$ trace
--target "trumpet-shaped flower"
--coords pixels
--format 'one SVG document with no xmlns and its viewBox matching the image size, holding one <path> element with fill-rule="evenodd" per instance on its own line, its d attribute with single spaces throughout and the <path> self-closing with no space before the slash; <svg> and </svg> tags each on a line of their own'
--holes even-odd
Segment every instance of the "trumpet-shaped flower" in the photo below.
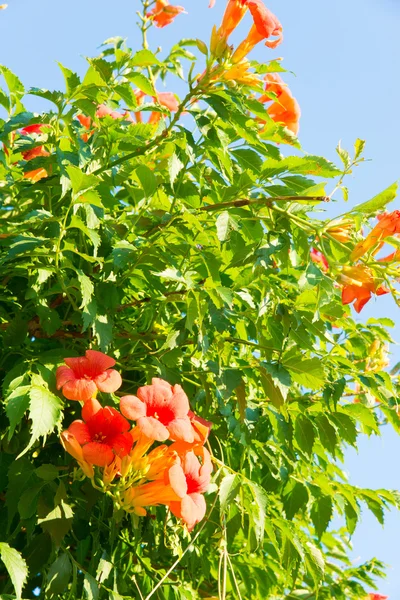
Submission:
<svg viewBox="0 0 400 600">
<path fill-rule="evenodd" d="M 233 31 L 238 25 L 244 16 L 247 10 L 247 4 L 246 0 L 229 0 L 224 13 L 221 25 L 217 32 L 218 37 L 221 39 L 227 40 Z"/>
<path fill-rule="evenodd" d="M 248 7 L 252 15 L 254 23 L 250 30 L 248 35 L 238 47 L 232 57 L 232 62 L 240 62 L 261 40 L 266 40 L 265 45 L 270 48 L 276 48 L 283 40 L 282 26 L 278 19 L 264 4 L 261 0 L 244 0 L 246 7 Z"/>
<path fill-rule="evenodd" d="M 168 0 L 156 0 L 155 6 L 146 16 L 152 19 L 157 28 L 162 28 L 172 23 L 178 14 L 186 12 L 184 7 L 171 5 L 169 4 Z"/>
<path fill-rule="evenodd" d="M 262 96 L 258 101 L 265 103 L 272 102 L 267 111 L 272 120 L 285 126 L 297 136 L 299 129 L 299 122 L 301 114 L 300 106 L 289 89 L 278 74 L 268 73 L 265 77 L 266 84 L 265 89 L 266 92 L 274 93 L 278 98 L 274 101 L 267 95 Z"/>
<path fill-rule="evenodd" d="M 129 488 L 125 493 L 123 499 L 125 507 L 141 516 L 147 515 L 145 507 L 152 506 L 156 506 L 161 504 L 168 505 L 174 502 L 179 503 L 185 495 L 187 490 L 186 479 L 183 471 L 180 465 L 175 464 L 165 470 L 161 479 L 160 479 Z"/>
<path fill-rule="evenodd" d="M 375 593 L 370 593 L 369 596 L 369 600 L 388 600 L 389 598 L 389 596 L 385 595 L 383 595 Z"/>
<path fill-rule="evenodd" d="M 73 436 L 81 447 L 84 459 L 88 463 L 102 467 L 110 465 L 116 456 L 122 458 L 130 453 L 133 443 L 133 438 L 129 432 L 130 424 L 118 411 L 111 407 L 102 408 L 98 401 L 94 399 L 90 399 L 85 404 L 82 410 L 82 414 L 83 420 L 77 420 L 72 423 L 66 431 Z"/>
<path fill-rule="evenodd" d="M 84 357 L 70 358 L 63 359 L 67 366 L 59 366 L 56 373 L 57 390 L 61 389 L 65 397 L 71 400 L 85 401 L 95 396 L 98 390 L 103 392 L 110 393 L 114 392 L 121 386 L 122 382 L 120 374 L 115 370 L 110 368 L 115 365 L 115 360 L 101 352 L 91 350 L 87 350 Z"/>
<path fill-rule="evenodd" d="M 180 385 L 173 386 L 161 379 L 153 378 L 151 385 L 140 387 L 136 396 L 131 395 L 121 398 L 120 407 L 122 414 L 128 418 L 137 422 L 137 426 L 146 437 L 154 440 L 163 441 L 167 439 L 180 440 L 190 443 L 194 441 L 194 433 L 188 416 L 189 408 L 189 400 Z"/>
<path fill-rule="evenodd" d="M 202 493 L 207 491 L 210 481 L 212 469 L 211 459 L 209 453 L 204 448 L 203 453 L 204 462 L 201 465 L 196 455 L 192 452 L 188 452 L 182 460 L 182 466 L 175 469 L 170 478 L 170 483 L 172 487 L 180 496 L 185 488 L 185 493 L 180 501 L 173 501 L 169 503 L 170 510 L 176 516 L 185 522 L 190 532 L 197 523 L 203 519 L 206 511 L 206 505 L 204 497 Z M 184 475 L 185 485 L 183 485 L 182 472 Z"/>
<path fill-rule="evenodd" d="M 389 292 L 387 288 L 374 278 L 374 273 L 367 267 L 362 265 L 358 265 L 353 267 L 344 267 L 340 277 L 343 284 L 342 293 L 342 303 L 345 305 L 353 302 L 354 309 L 359 313 L 365 305 L 371 298 L 372 294 L 383 295 Z"/>
<path fill-rule="evenodd" d="M 380 248 L 385 238 L 400 233 L 400 210 L 396 210 L 391 213 L 385 213 L 378 218 L 378 222 L 365 239 L 356 245 L 351 254 L 351 260 L 356 260 L 362 256 L 372 248 L 377 245 L 378 245 L 377 251 Z"/>
<path fill-rule="evenodd" d="M 78 461 L 79 464 L 85 475 L 91 478 L 94 476 L 93 466 L 85 460 L 81 446 L 73 434 L 67 430 L 61 433 L 61 442 L 65 450 Z"/>
</svg>

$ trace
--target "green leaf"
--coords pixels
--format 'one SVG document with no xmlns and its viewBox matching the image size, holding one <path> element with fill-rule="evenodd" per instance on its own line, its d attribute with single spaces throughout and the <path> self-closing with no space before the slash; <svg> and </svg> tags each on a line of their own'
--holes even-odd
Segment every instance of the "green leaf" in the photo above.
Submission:
<svg viewBox="0 0 400 600">
<path fill-rule="evenodd" d="M 366 142 L 365 140 L 360 140 L 362 139 L 357 138 L 354 144 L 354 149 L 355 153 L 354 158 L 357 159 L 360 157 L 364 150 Z"/>
<path fill-rule="evenodd" d="M 71 577 L 72 569 L 71 561 L 66 553 L 62 553 L 53 563 L 50 567 L 47 576 L 47 580 L 46 593 L 51 597 L 53 596 L 58 597 L 65 592 Z"/>
<path fill-rule="evenodd" d="M 323 554 L 320 549 L 310 542 L 307 542 L 305 546 L 305 560 L 307 568 L 311 575 L 314 581 L 315 585 L 315 589 L 318 590 L 320 582 L 324 579 L 325 567 L 325 562 Z"/>
<path fill-rule="evenodd" d="M 299 510 L 303 509 L 306 505 L 309 498 L 307 488 L 302 483 L 292 480 L 290 480 L 285 486 L 282 492 L 282 497 L 283 505 L 287 519 L 292 520 Z"/>
<path fill-rule="evenodd" d="M 351 163 L 351 159 L 350 155 L 348 151 L 342 148 L 340 142 L 339 143 L 336 149 L 336 150 L 345 168 L 347 169 L 349 168 Z"/>
<path fill-rule="evenodd" d="M 29 416 L 32 421 L 31 434 L 31 438 L 28 445 L 19 456 L 21 456 L 26 453 L 41 436 L 45 438 L 60 424 L 62 412 L 62 401 L 45 387 L 41 385 L 33 385 L 29 391 L 30 400 L 29 409 Z"/>
<path fill-rule="evenodd" d="M 228 211 L 224 211 L 217 217 L 216 222 L 217 236 L 220 242 L 223 242 L 227 240 L 231 231 L 238 229 L 238 224 L 236 220 L 232 218 Z"/>
<path fill-rule="evenodd" d="M 68 229 L 76 228 L 83 232 L 93 245 L 95 253 L 100 245 L 101 241 L 100 235 L 95 231 L 88 228 L 76 215 L 72 215 Z M 88 200 L 87 192 L 83 195 L 85 199 Z M 82 196 L 79 200 L 82 201 Z M 93 192 L 89 192 L 90 195 Z"/>
<path fill-rule="evenodd" d="M 246 481 L 247 485 L 250 490 L 253 497 L 252 509 L 250 515 L 250 522 L 255 534 L 256 540 L 259 545 L 263 543 L 265 529 L 266 509 L 268 502 L 268 497 L 264 489 L 259 485 L 254 482 Z"/>
<path fill-rule="evenodd" d="M 10 93 L 11 104 L 14 108 L 16 105 L 19 110 L 16 112 L 20 112 L 24 109 L 20 103 L 20 99 L 23 97 L 25 91 L 22 83 L 18 77 L 8 68 L 0 64 L 0 73 L 3 77 L 6 83 Z"/>
<path fill-rule="evenodd" d="M 297 383 L 305 387 L 313 390 L 321 388 L 326 383 L 325 375 L 322 363 L 318 358 L 304 359 L 296 354 L 291 356 L 287 355 L 283 357 L 282 362 L 285 368 L 289 370 L 293 380 Z"/>
<path fill-rule="evenodd" d="M 295 439 L 298 446 L 302 451 L 310 457 L 312 453 L 315 440 L 315 431 L 312 423 L 309 418 L 302 414 L 299 414 L 296 419 L 295 424 Z"/>
<path fill-rule="evenodd" d="M 58 477 L 58 469 L 52 464 L 43 464 L 35 470 L 36 475 L 40 478 L 46 481 L 51 481 Z"/>
<path fill-rule="evenodd" d="M 27 580 L 28 570 L 26 563 L 19 552 L 4 542 L 0 542 L 0 557 L 8 572 L 12 583 L 14 587 L 17 600 L 21 600 L 22 596 L 22 590 Z"/>
<path fill-rule="evenodd" d="M 267 398 L 266 397 L 267 402 L 268 400 L 278 409 L 284 404 L 285 400 L 281 390 L 274 382 L 272 377 L 270 373 L 268 373 L 264 367 L 259 367 L 261 383 Z"/>
<path fill-rule="evenodd" d="M 77 74 L 73 72 L 69 69 L 65 67 L 60 63 L 58 64 L 64 76 L 65 81 L 66 85 L 66 89 L 67 97 L 71 98 L 77 88 L 81 83 L 81 82 Z"/>
<path fill-rule="evenodd" d="M 96 580 L 93 576 L 86 572 L 85 575 L 83 586 L 84 595 L 87 600 L 98 600 L 99 596 L 99 586 Z"/>
<path fill-rule="evenodd" d="M 243 168 L 260 174 L 262 167 L 263 163 L 262 159 L 259 154 L 254 151 L 250 149 L 239 149 L 232 152 L 232 154 Z"/>
<path fill-rule="evenodd" d="M 239 475 L 235 474 L 227 474 L 222 480 L 220 484 L 219 488 L 220 510 L 221 514 L 228 508 L 235 499 L 239 491 L 241 484 L 241 479 Z"/>
<path fill-rule="evenodd" d="M 10 426 L 8 434 L 8 439 L 9 441 L 12 437 L 16 427 L 21 421 L 29 406 L 29 394 L 30 386 L 22 386 L 13 390 L 5 400 L 6 404 L 6 413 L 10 422 Z"/>
<path fill-rule="evenodd" d="M 138 88 L 146 94 L 153 97 L 157 97 L 157 93 L 151 81 L 141 73 L 132 72 L 127 74 L 126 73 L 126 77 Z"/>
<path fill-rule="evenodd" d="M 85 201 L 80 198 L 84 193 L 97 187 L 99 182 L 96 176 L 84 173 L 81 169 L 72 165 L 65 167 L 72 185 L 73 195 L 75 200 L 79 198 L 80 203 L 81 202 Z"/>
<path fill-rule="evenodd" d="M 397 181 L 387 188 L 382 192 L 375 196 L 370 200 L 366 202 L 355 206 L 350 212 L 355 212 L 363 214 L 371 214 L 375 213 L 384 208 L 387 204 L 391 202 L 396 198 L 397 194 L 398 186 Z"/>
<path fill-rule="evenodd" d="M 312 506 L 310 515 L 317 535 L 320 540 L 322 536 L 327 529 L 332 518 L 333 512 L 333 507 L 332 498 L 328 496 L 321 496 L 315 500 Z"/>
<path fill-rule="evenodd" d="M 147 49 L 143 49 L 134 54 L 130 61 L 129 65 L 134 67 L 136 66 L 141 67 L 154 66 L 152 65 L 160 66 L 162 63 L 158 59 L 151 51 Z"/>
<path fill-rule="evenodd" d="M 315 420 L 315 424 L 319 432 L 319 437 L 322 445 L 334 456 L 336 447 L 338 440 L 335 429 L 330 423 L 326 416 L 322 415 L 318 415 Z"/>
<path fill-rule="evenodd" d="M 145 193 L 145 196 L 148 198 L 152 197 L 156 191 L 158 186 L 156 177 L 151 169 L 145 165 L 140 165 L 136 168 L 135 172 Z"/>
<path fill-rule="evenodd" d="M 112 332 L 113 330 L 113 324 L 111 318 L 106 315 L 97 315 L 94 321 L 93 328 L 95 334 L 101 351 L 106 351 L 111 343 L 113 338 Z"/>
<path fill-rule="evenodd" d="M 182 162 L 174 152 L 169 159 L 168 162 L 168 166 L 170 181 L 172 186 L 173 186 L 178 176 L 178 175 L 184 167 L 184 165 Z"/>
<path fill-rule="evenodd" d="M 94 292 L 94 288 L 93 284 L 88 276 L 81 271 L 80 270 L 77 274 L 79 282 L 81 287 L 82 301 L 80 308 L 85 308 L 90 302 L 92 298 Z"/>
</svg>

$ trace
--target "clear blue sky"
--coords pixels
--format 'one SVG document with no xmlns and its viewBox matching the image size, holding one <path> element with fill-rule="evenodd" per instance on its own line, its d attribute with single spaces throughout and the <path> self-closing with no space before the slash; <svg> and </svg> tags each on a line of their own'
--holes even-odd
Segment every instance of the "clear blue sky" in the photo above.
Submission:
<svg viewBox="0 0 400 600">
<path fill-rule="evenodd" d="M 261 61 L 283 55 L 285 67 L 297 75 L 287 74 L 286 78 L 302 109 L 300 137 L 304 150 L 335 160 L 335 148 L 339 140 L 349 148 L 357 137 L 367 140 L 366 155 L 373 161 L 364 164 L 347 183 L 351 192 L 349 206 L 367 200 L 399 177 L 399 155 L 400 125 L 399 110 L 400 82 L 396 67 L 400 64 L 400 2 L 393 0 L 267 0 L 269 8 L 278 16 L 284 27 L 285 42 L 275 50 L 269 50 L 261 45 L 251 55 Z M 71 0 L 67 3 L 50 0 L 8 0 L 9 8 L 0 13 L 0 62 L 15 71 L 26 85 L 54 89 L 64 87 L 56 60 L 81 74 L 85 68 L 84 56 L 96 56 L 98 46 L 107 38 L 117 35 L 127 38 L 131 47 L 139 47 L 140 38 L 135 25 L 139 0 Z M 400 438 L 387 426 L 382 438 L 361 439 L 359 455 L 352 451 L 347 454 L 346 468 L 354 485 L 400 489 L 400 474 L 397 460 L 400 455 Z M 357 561 L 365 561 L 375 554 L 392 566 L 380 590 L 394 600 L 400 599 L 400 555 L 397 547 L 400 534 L 400 514 L 388 514 L 384 529 L 366 512 L 354 538 L 354 556 Z M 150 41 L 166 49 L 181 37 L 198 37 L 208 41 L 212 25 L 220 20 L 226 1 L 218 0 L 213 11 L 207 8 L 208 0 L 175 0 L 186 7 L 189 15 L 179 15 L 174 24 L 150 36 Z M 400 341 L 400 326 L 399 313 L 391 298 L 385 296 L 370 302 L 361 315 L 362 320 L 372 316 L 390 316 L 397 324 L 394 334 L 395 340 Z M 42 105 L 33 97 L 28 108 L 39 110 Z M 329 215 L 342 212 L 342 206 L 329 206 Z M 393 361 L 399 358 L 399 351 L 393 347 Z M 177 86 L 176 91 L 182 93 L 184 88 Z M 400 208 L 397 201 L 392 208 Z"/>
</svg>

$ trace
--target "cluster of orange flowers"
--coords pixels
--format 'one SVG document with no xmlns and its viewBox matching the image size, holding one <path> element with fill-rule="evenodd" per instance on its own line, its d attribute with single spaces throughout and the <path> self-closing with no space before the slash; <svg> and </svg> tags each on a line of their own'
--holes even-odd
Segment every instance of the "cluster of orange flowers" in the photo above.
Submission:
<svg viewBox="0 0 400 600">
<path fill-rule="evenodd" d="M 376 277 L 372 269 L 359 261 L 356 265 L 343 267 L 340 277 L 340 282 L 342 286 L 342 304 L 353 304 L 354 309 L 359 313 L 372 296 L 372 294 L 381 295 L 387 294 L 390 290 Z M 351 261 L 357 261 L 370 252 L 374 257 L 383 246 L 386 238 L 400 234 L 400 210 L 378 215 L 378 222 L 365 239 L 357 243 L 350 255 Z M 325 231 L 329 236 L 343 243 L 351 241 L 351 229 L 353 225 L 352 221 L 334 223 Z M 322 252 L 312 248 L 311 253 L 311 260 L 325 272 L 329 271 L 329 263 Z M 396 250 L 387 256 L 378 259 L 378 262 L 400 262 L 400 251 Z"/>
<path fill-rule="evenodd" d="M 185 523 L 189 531 L 204 517 L 206 510 L 204 495 L 209 485 L 213 468 L 210 454 L 204 446 L 212 425 L 190 411 L 188 398 L 180 385 L 172 386 L 162 379 L 154 378 L 152 384 L 140 387 L 136 396 L 128 395 L 120 398 L 120 412 L 111 406 L 103 407 L 96 398 L 97 392 L 113 393 L 123 384 L 120 374 L 114 368 L 115 360 L 99 351 L 87 350 L 84 357 L 66 358 L 65 365 L 58 367 L 56 374 L 57 386 L 68 399 L 82 402 L 82 419 L 73 421 L 61 435 L 61 441 L 66 451 L 74 457 L 85 475 L 93 480 L 99 472 L 102 484 L 113 496 L 117 504 L 129 513 L 144 517 L 149 506 L 166 505 L 171 512 Z M 129 421 L 135 421 L 134 428 Z"/>
</svg>

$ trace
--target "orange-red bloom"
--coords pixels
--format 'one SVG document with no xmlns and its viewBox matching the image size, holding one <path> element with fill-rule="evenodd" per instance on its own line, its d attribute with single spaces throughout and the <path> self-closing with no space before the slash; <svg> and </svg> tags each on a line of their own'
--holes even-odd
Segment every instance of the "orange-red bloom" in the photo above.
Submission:
<svg viewBox="0 0 400 600">
<path fill-rule="evenodd" d="M 217 33 L 219 38 L 222 39 L 227 40 L 233 31 L 238 25 L 244 16 L 247 10 L 247 5 L 246 0 L 229 0 L 224 13 L 221 25 Z"/>
<path fill-rule="evenodd" d="M 342 295 L 342 302 L 344 305 L 354 302 L 354 308 L 358 314 L 370 299 L 373 293 L 379 296 L 390 292 L 386 287 L 375 280 L 373 272 L 367 267 L 362 265 L 358 265 L 353 267 L 344 267 L 341 276 L 341 280 L 343 284 Z"/>
<path fill-rule="evenodd" d="M 299 122 L 301 114 L 300 107 L 296 99 L 292 95 L 290 90 L 278 74 L 268 73 L 265 77 L 266 84 L 265 89 L 266 92 L 274 93 L 278 99 L 274 101 L 266 95 L 260 97 L 259 101 L 265 103 L 272 102 L 267 111 L 272 120 L 285 126 L 297 136 L 299 129 Z"/>
<path fill-rule="evenodd" d="M 266 40 L 265 45 L 270 48 L 275 48 L 282 42 L 283 38 L 282 25 L 274 14 L 263 4 L 262 0 L 244 0 L 245 4 L 249 9 L 252 15 L 254 23 L 250 30 L 248 35 L 244 41 L 237 48 L 232 57 L 232 62 L 240 62 L 261 40 Z"/>
<path fill-rule="evenodd" d="M 146 16 L 152 19 L 157 28 L 162 28 L 172 23 L 178 14 L 185 12 L 184 7 L 180 6 L 174 6 L 169 4 L 168 0 L 156 0 L 155 6 Z"/>
<path fill-rule="evenodd" d="M 110 464 L 117 455 L 120 459 L 130 453 L 133 443 L 133 438 L 129 432 L 130 424 L 118 411 L 111 407 L 102 408 L 99 402 L 94 399 L 90 399 L 85 404 L 82 410 L 82 414 L 83 420 L 77 420 L 72 423 L 67 430 L 68 434 L 71 434 L 82 448 L 83 457 L 85 461 L 91 464 L 103 467 Z"/>
<path fill-rule="evenodd" d="M 86 350 L 85 357 L 69 358 L 63 359 L 67 366 L 59 366 L 56 373 L 57 389 L 61 389 L 65 397 L 71 400 L 85 401 L 95 396 L 98 390 L 103 392 L 110 393 L 114 392 L 121 386 L 122 382 L 120 374 L 115 370 L 110 368 L 115 365 L 115 360 L 101 352 L 90 350 Z"/>
<path fill-rule="evenodd" d="M 313 247 L 310 252 L 310 256 L 313 263 L 317 264 L 323 272 L 327 272 L 329 269 L 329 264 L 324 254 Z"/>
<path fill-rule="evenodd" d="M 204 461 L 202 466 L 193 452 L 188 452 L 182 460 L 182 465 L 180 469 L 175 467 L 172 478 L 170 474 L 170 482 L 172 487 L 182 499 L 179 501 L 171 501 L 169 505 L 171 512 L 186 523 L 189 531 L 191 531 L 197 523 L 203 519 L 206 511 L 206 505 L 204 497 L 202 493 L 208 490 L 212 469 L 211 459 L 208 451 L 204 449 L 203 458 Z M 184 484 L 182 478 L 182 471 L 185 479 Z"/>
<path fill-rule="evenodd" d="M 374 593 L 370 593 L 369 596 L 369 600 L 388 600 L 390 596 L 378 594 Z"/>
<path fill-rule="evenodd" d="M 161 106 L 163 106 L 172 112 L 176 112 L 179 107 L 179 103 L 174 93 L 170 92 L 160 92 L 153 99 L 158 102 Z M 162 113 L 154 111 L 151 114 L 148 122 L 153 124 L 158 122 L 162 118 Z"/>
<path fill-rule="evenodd" d="M 351 220 L 333 220 L 330 226 L 326 229 L 326 233 L 339 242 L 344 243 L 348 243 L 351 239 L 351 232 L 354 227 L 354 222 Z"/>
<path fill-rule="evenodd" d="M 190 443 L 194 441 L 194 434 L 188 414 L 189 410 L 189 400 L 180 385 L 173 386 L 161 379 L 153 378 L 151 385 L 140 387 L 137 392 L 137 396 L 129 395 L 121 398 L 120 405 L 122 414 L 129 419 L 137 421 L 137 426 L 147 438 L 160 441 L 168 439 L 185 441 Z"/>
<path fill-rule="evenodd" d="M 351 254 L 351 260 L 356 260 L 365 254 L 369 250 L 375 246 L 378 245 L 377 251 L 382 246 L 383 240 L 387 237 L 400 233 L 400 210 L 396 210 L 391 213 L 385 213 L 377 218 L 379 219 L 377 224 L 364 240 L 357 244 Z"/>
<path fill-rule="evenodd" d="M 44 149 L 43 145 L 40 145 L 27 151 L 23 151 L 22 154 L 24 160 L 28 161 L 41 156 L 47 156 L 51 155 Z M 21 135 L 26 136 L 33 134 L 38 134 L 42 133 L 43 124 L 34 124 L 24 128 L 20 130 Z"/>
</svg>

